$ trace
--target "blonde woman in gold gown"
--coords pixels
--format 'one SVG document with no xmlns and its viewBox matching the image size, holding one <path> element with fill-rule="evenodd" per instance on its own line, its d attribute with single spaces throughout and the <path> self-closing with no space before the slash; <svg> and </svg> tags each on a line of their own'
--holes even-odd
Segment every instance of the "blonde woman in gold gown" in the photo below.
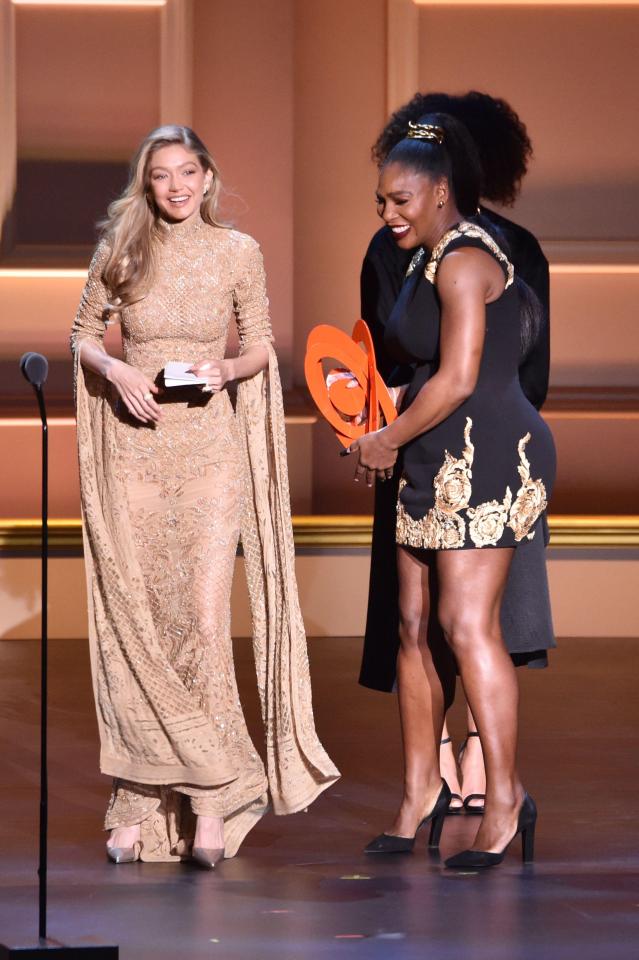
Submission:
<svg viewBox="0 0 639 960">
<path fill-rule="evenodd" d="M 146 138 L 133 162 L 130 183 L 121 198 L 112 204 L 91 266 L 71 337 L 76 364 L 76 402 L 92 670 L 101 745 L 101 771 L 114 779 L 104 827 L 111 832 L 106 849 L 112 861 L 194 859 L 207 868 L 236 853 L 244 837 L 270 806 L 280 815 L 303 810 L 339 776 L 315 733 L 305 636 L 295 580 L 281 389 L 271 333 L 262 256 L 255 240 L 221 224 L 217 216 L 220 177 L 209 152 L 189 127 L 161 127 Z M 265 732 L 266 768 L 248 734 L 236 685 L 230 630 L 230 593 L 238 540 L 243 546 L 252 611 L 256 668 Z M 163 388 L 161 372 L 168 361 L 182 361 L 207 382 L 203 388 Z M 102 344 L 108 321 L 121 321 L 123 361 L 109 355 Z M 235 322 L 239 337 L 239 356 L 225 359 L 229 329 Z M 238 383 L 235 410 L 226 387 Z"/>
</svg>

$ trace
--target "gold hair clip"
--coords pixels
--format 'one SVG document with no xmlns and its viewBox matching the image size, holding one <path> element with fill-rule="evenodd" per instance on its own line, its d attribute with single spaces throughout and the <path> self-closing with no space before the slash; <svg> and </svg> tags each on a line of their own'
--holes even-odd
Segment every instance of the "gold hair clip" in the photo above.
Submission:
<svg viewBox="0 0 639 960">
<path fill-rule="evenodd" d="M 426 123 L 415 123 L 409 120 L 407 136 L 408 139 L 414 139 L 437 142 L 438 144 L 442 144 L 444 140 L 445 132 L 442 127 Z"/>
</svg>

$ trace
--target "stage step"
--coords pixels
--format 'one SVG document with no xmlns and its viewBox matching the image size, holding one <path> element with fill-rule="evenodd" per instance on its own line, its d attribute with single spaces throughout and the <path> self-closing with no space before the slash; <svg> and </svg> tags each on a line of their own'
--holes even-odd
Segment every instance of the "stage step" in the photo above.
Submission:
<svg viewBox="0 0 639 960">
<path fill-rule="evenodd" d="M 639 637 L 639 610 L 635 597 L 639 574 L 639 517 L 629 518 L 599 518 L 598 525 L 590 518 L 582 518 L 582 527 L 564 518 L 564 540 L 584 543 L 590 540 L 591 546 L 551 546 L 549 553 L 549 574 L 555 625 L 557 636 L 610 637 Z M 321 537 L 314 517 L 305 524 L 296 523 L 296 566 L 302 611 L 309 636 L 362 636 L 365 624 L 370 552 L 364 541 L 370 536 L 370 518 L 352 518 L 342 525 L 334 517 Z M 31 546 L 30 557 L 22 550 L 0 552 L 0 639 L 31 639 L 40 636 L 40 563 Z M 75 548 L 50 560 L 50 637 L 55 638 L 86 638 L 86 597 L 83 561 Z M 242 558 L 237 558 L 232 600 L 232 627 L 234 636 L 250 636 L 252 628 Z M 314 536 L 303 543 L 312 527 Z M 72 537 L 77 544 L 77 528 Z"/>
</svg>

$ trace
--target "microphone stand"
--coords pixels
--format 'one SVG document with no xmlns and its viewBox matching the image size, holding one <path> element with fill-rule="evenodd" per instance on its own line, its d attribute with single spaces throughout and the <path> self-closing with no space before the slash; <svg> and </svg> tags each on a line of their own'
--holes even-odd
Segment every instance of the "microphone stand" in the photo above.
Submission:
<svg viewBox="0 0 639 960">
<path fill-rule="evenodd" d="M 34 385 L 42 424 L 42 437 L 41 468 L 42 473 L 41 510 L 41 694 L 40 797 L 39 858 L 38 876 L 39 880 L 39 939 L 46 942 L 47 932 L 47 859 L 48 837 L 48 592 L 48 426 L 44 396 L 42 385 Z"/>
<path fill-rule="evenodd" d="M 119 951 L 117 946 L 68 946 L 47 938 L 48 768 L 48 426 L 43 388 L 49 366 L 45 358 L 38 354 L 25 354 L 21 362 L 22 372 L 35 389 L 42 426 L 41 535 L 41 692 L 40 715 L 40 783 L 39 864 L 38 868 L 39 890 L 39 916 L 38 931 L 39 943 L 37 947 L 21 946 L 10 947 L 0 943 L 0 960 L 41 960 L 46 957 L 53 957 L 57 960 L 118 960 Z M 36 358 L 40 363 L 35 376 L 31 373 L 29 358 Z"/>
</svg>

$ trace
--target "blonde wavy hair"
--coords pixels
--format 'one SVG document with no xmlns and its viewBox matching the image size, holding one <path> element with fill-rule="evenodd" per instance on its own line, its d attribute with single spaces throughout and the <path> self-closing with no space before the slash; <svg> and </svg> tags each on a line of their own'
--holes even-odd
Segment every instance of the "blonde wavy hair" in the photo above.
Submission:
<svg viewBox="0 0 639 960">
<path fill-rule="evenodd" d="M 179 143 L 195 155 L 204 171 L 211 171 L 213 176 L 209 189 L 203 198 L 200 209 L 202 219 L 214 227 L 228 227 L 218 219 L 218 206 L 222 187 L 218 169 L 206 146 L 190 127 L 178 125 L 166 125 L 153 130 L 143 141 L 131 163 L 129 182 L 123 194 L 109 205 L 106 218 L 101 224 L 101 237 L 110 252 L 102 273 L 102 279 L 112 295 L 112 302 L 106 306 L 107 313 L 117 312 L 140 299 L 151 275 L 157 242 L 162 236 L 158 212 L 150 189 L 149 176 L 153 156 L 159 148 Z"/>
</svg>

